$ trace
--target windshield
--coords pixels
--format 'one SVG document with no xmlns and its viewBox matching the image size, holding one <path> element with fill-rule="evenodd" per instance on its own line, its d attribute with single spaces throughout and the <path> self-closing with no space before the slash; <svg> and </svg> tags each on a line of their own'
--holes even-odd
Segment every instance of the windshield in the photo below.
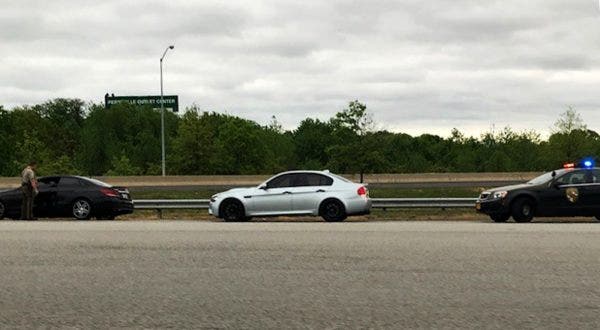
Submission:
<svg viewBox="0 0 600 330">
<path fill-rule="evenodd" d="M 531 184 L 536 185 L 545 183 L 550 181 L 554 178 L 553 177 L 552 173 L 554 172 L 555 176 L 559 176 L 565 173 L 567 171 L 563 169 L 559 170 L 555 171 L 546 173 L 535 178 L 529 181 L 528 184 Z"/>
</svg>

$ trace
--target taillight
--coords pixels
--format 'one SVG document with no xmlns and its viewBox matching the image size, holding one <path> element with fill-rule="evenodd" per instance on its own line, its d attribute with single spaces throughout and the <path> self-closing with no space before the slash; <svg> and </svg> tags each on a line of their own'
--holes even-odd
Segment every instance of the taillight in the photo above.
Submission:
<svg viewBox="0 0 600 330">
<path fill-rule="evenodd" d="M 108 188 L 103 188 L 100 190 L 102 194 L 108 197 L 119 197 L 119 193 L 116 191 L 112 189 Z"/>
<path fill-rule="evenodd" d="M 357 194 L 360 196 L 367 196 L 367 194 L 368 192 L 366 187 L 365 186 L 361 186 L 357 191 Z"/>
</svg>

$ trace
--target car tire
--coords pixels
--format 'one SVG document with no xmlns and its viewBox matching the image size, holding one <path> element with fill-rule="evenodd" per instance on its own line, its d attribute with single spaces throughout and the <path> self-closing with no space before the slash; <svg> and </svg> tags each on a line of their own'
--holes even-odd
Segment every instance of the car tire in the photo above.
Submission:
<svg viewBox="0 0 600 330">
<path fill-rule="evenodd" d="M 81 198 L 75 201 L 72 205 L 71 212 L 73 217 L 78 220 L 88 220 L 91 218 L 92 214 L 92 206 L 89 200 Z"/>
<path fill-rule="evenodd" d="M 319 209 L 319 213 L 325 221 L 330 222 L 340 222 L 346 220 L 347 216 L 344 205 L 338 200 L 333 199 L 329 199 L 324 201 L 321 205 Z"/>
<path fill-rule="evenodd" d="M 512 204 L 511 209 L 512 216 L 515 221 L 521 223 L 530 222 L 533 220 L 535 209 L 535 205 L 534 201 L 529 198 L 519 198 Z"/>
<path fill-rule="evenodd" d="M 234 222 L 247 221 L 248 218 L 245 215 L 245 210 L 243 205 L 240 201 L 233 199 L 230 199 L 223 201 L 220 207 L 220 214 L 223 219 L 227 222 Z"/>
<path fill-rule="evenodd" d="M 0 202 L 0 220 L 4 219 L 6 212 L 6 208 L 5 204 L 1 201 Z"/>
<path fill-rule="evenodd" d="M 104 216 L 99 216 L 95 218 L 98 220 L 115 220 L 115 216 L 113 215 L 106 215 Z"/>
<path fill-rule="evenodd" d="M 497 223 L 502 223 L 507 222 L 511 215 L 509 214 L 493 214 L 495 215 L 490 215 L 491 220 Z"/>
</svg>

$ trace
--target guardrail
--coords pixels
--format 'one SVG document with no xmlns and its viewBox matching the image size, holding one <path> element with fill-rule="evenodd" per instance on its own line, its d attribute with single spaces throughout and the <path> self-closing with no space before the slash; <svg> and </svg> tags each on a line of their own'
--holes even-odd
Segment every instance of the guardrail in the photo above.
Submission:
<svg viewBox="0 0 600 330">
<path fill-rule="evenodd" d="M 477 198 L 372 198 L 373 203 L 372 208 L 385 210 L 389 209 L 410 208 L 437 208 L 441 209 L 460 208 L 469 208 L 473 207 Z M 165 199 L 163 200 L 134 200 L 135 209 L 155 210 L 159 213 L 159 217 L 162 217 L 162 210 L 171 209 L 208 209 L 209 199 L 183 199 L 179 200 L 173 199 Z"/>
</svg>

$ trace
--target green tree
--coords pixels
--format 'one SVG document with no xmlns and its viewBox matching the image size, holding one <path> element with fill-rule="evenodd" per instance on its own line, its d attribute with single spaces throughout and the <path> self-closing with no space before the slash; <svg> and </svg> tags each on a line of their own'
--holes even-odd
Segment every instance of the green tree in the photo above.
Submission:
<svg viewBox="0 0 600 330">
<path fill-rule="evenodd" d="M 580 131 L 587 130 L 587 126 L 585 125 L 583 120 L 580 115 L 573 107 L 569 106 L 567 110 L 561 114 L 555 123 L 552 129 L 552 133 L 567 134 L 567 135 L 575 131 L 582 130 Z"/>
<path fill-rule="evenodd" d="M 105 174 L 111 176 L 134 176 L 142 174 L 142 169 L 133 165 L 129 159 L 124 153 L 119 157 L 113 157 L 111 164 L 111 169 Z"/>
<path fill-rule="evenodd" d="M 215 141 L 219 127 L 223 120 L 219 114 L 205 112 L 201 114 L 195 105 L 186 111 L 179 124 L 177 136 L 173 142 L 173 167 L 176 173 L 184 174 L 214 174 L 218 173 L 217 165 L 219 155 L 217 153 Z"/>
<path fill-rule="evenodd" d="M 562 113 L 554 125 L 553 134 L 549 137 L 548 144 L 548 150 L 552 152 L 547 155 L 547 163 L 551 164 L 554 168 L 566 162 L 572 162 L 577 161 L 586 156 L 594 155 L 598 150 L 599 140 L 598 136 L 595 132 L 588 130 L 581 117 L 571 106 L 563 113 Z"/>
<path fill-rule="evenodd" d="M 94 175 L 101 175 L 111 169 L 113 159 L 125 154 L 134 167 L 141 169 L 141 173 L 155 173 L 156 166 L 161 164 L 160 111 L 147 107 L 142 107 L 121 103 L 106 109 L 100 105 L 92 105 L 83 125 L 81 133 L 81 142 L 78 155 L 82 170 L 85 174 Z M 167 158 L 173 158 L 171 145 L 176 136 L 179 118 L 168 110 L 165 114 L 165 131 Z"/>
<path fill-rule="evenodd" d="M 347 171 L 358 172 L 360 175 L 360 181 L 364 182 L 364 172 L 371 172 L 382 160 L 382 154 L 376 149 L 372 149 L 372 139 L 367 135 L 374 130 L 373 120 L 371 114 L 367 112 L 367 106 L 357 100 L 349 103 L 348 107 L 342 111 L 337 113 L 331 120 L 331 124 L 333 128 L 333 133 L 336 139 L 336 143 L 329 148 L 330 163 L 333 167 L 345 172 Z"/>
<path fill-rule="evenodd" d="M 292 133 L 295 153 L 299 168 L 304 169 L 322 169 L 326 167 L 329 162 L 328 148 L 334 143 L 333 126 L 329 123 L 321 121 L 317 119 L 307 118 L 301 122 L 298 128 Z"/>
</svg>

